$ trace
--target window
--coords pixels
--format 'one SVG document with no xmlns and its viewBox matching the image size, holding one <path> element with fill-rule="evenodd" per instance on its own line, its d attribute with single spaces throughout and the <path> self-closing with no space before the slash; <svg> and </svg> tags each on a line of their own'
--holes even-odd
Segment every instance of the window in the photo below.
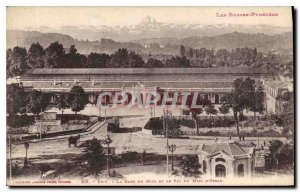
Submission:
<svg viewBox="0 0 300 192">
<path fill-rule="evenodd" d="M 206 100 L 208 100 L 208 95 L 206 93 L 204 96 L 205 101 Z"/>
<path fill-rule="evenodd" d="M 222 158 L 217 158 L 216 157 L 215 162 L 221 162 L 219 161 L 223 162 L 226 162 L 226 160 Z"/>
<path fill-rule="evenodd" d="M 218 177 L 226 177 L 226 169 L 224 165 L 218 164 L 217 166 L 216 164 L 215 171 L 215 176 Z"/>
<path fill-rule="evenodd" d="M 203 173 L 206 173 L 207 171 L 207 165 L 205 160 L 203 160 Z"/>
<path fill-rule="evenodd" d="M 219 104 L 219 94 L 215 94 L 215 104 Z"/>
<path fill-rule="evenodd" d="M 238 167 L 238 177 L 244 177 L 244 165 L 243 164 L 239 164 Z"/>
</svg>

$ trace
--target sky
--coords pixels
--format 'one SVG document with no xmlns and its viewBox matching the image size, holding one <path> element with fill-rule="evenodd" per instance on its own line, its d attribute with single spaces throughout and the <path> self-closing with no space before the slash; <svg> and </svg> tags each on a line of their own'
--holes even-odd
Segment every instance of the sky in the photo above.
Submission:
<svg viewBox="0 0 300 192">
<path fill-rule="evenodd" d="M 45 26 L 54 28 L 58 28 L 61 26 L 73 26 L 84 25 L 99 26 L 103 25 L 112 26 L 126 26 L 135 25 L 139 23 L 148 16 L 155 19 L 160 22 L 166 23 L 183 24 L 201 24 L 205 25 L 212 24 L 238 24 L 255 25 L 260 24 L 281 26 L 288 27 L 292 27 L 292 22 L 291 7 L 7 7 L 7 29 L 9 30 L 13 29 L 24 30 L 29 27 L 37 29 L 41 26 Z M 255 16 L 245 17 L 229 17 L 229 12 L 234 13 L 249 13 L 253 12 L 260 13 L 277 13 L 279 16 L 271 17 L 259 17 Z M 219 15 L 223 14 L 227 14 L 227 17 L 217 17 L 217 12 Z"/>
</svg>

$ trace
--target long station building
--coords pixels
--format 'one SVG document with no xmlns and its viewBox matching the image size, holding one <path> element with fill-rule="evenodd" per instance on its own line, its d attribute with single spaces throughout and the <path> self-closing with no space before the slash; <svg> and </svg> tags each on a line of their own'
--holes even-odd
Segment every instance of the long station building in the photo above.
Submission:
<svg viewBox="0 0 300 192">
<path fill-rule="evenodd" d="M 159 93 L 168 92 L 170 99 L 175 91 L 181 93 L 185 92 L 198 93 L 203 99 L 208 99 L 215 104 L 219 104 L 223 94 L 231 91 L 233 81 L 238 78 L 253 78 L 258 84 L 272 77 L 266 70 L 258 68 L 239 67 L 237 68 L 79 68 L 81 69 L 51 68 L 35 69 L 28 72 L 20 78 L 20 84 L 27 90 L 37 89 L 45 92 L 52 93 L 51 101 L 54 102 L 57 95 L 68 92 L 74 86 L 81 86 L 88 95 L 90 103 L 95 104 L 99 95 L 103 92 L 109 91 L 113 94 L 110 98 L 106 98 L 108 103 L 112 103 L 115 92 L 121 92 L 127 95 L 127 104 L 131 101 L 137 93 L 141 94 L 144 102 L 148 93 L 153 92 Z M 181 104 L 182 95 L 179 94 L 177 103 Z"/>
</svg>

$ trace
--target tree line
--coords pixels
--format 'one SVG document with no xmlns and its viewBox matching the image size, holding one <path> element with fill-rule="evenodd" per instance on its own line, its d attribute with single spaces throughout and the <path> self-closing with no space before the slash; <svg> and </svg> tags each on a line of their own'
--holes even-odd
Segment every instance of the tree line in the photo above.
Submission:
<svg viewBox="0 0 300 192">
<path fill-rule="evenodd" d="M 270 73 L 275 74 L 280 73 L 289 74 L 293 74 L 293 64 L 292 59 L 289 55 L 270 54 L 265 54 L 258 52 L 256 48 L 252 49 L 248 48 L 238 48 L 231 51 L 231 52 L 225 49 L 216 50 L 203 48 L 199 49 L 187 48 L 182 45 L 180 48 L 180 52 L 179 56 L 171 56 L 164 61 L 152 57 L 145 59 L 134 51 L 123 48 L 118 49 L 112 54 L 100 53 L 92 52 L 88 55 L 80 54 L 74 45 L 72 45 L 68 48 L 64 48 L 63 45 L 58 42 L 54 42 L 44 49 L 39 43 L 33 43 L 28 50 L 25 48 L 17 46 L 12 49 L 8 49 L 6 56 L 7 77 L 22 76 L 27 70 L 38 68 L 162 68 L 167 67 L 167 68 L 210 67 L 234 67 L 244 65 L 252 67 L 265 67 Z"/>
<path fill-rule="evenodd" d="M 27 70 L 38 68 L 124 68 L 163 67 L 190 67 L 189 61 L 185 58 L 173 57 L 164 63 L 162 61 L 152 58 L 145 62 L 140 55 L 132 51 L 122 48 L 119 49 L 111 55 L 104 53 L 97 53 L 93 52 L 88 55 L 85 55 L 78 53 L 76 47 L 72 44 L 69 49 L 64 48 L 62 44 L 55 42 L 50 44 L 47 48 L 43 48 L 39 43 L 33 43 L 28 50 L 25 48 L 16 46 L 12 49 L 7 49 L 6 57 L 7 77 L 9 78 L 23 75 Z"/>
<path fill-rule="evenodd" d="M 265 111 L 264 104 L 264 92 L 262 86 L 256 84 L 254 79 L 246 78 L 247 79 L 237 78 L 233 83 L 233 88 L 231 92 L 225 94 L 221 99 L 222 105 L 220 106 L 218 111 L 212 103 L 208 100 L 197 100 L 197 105 L 202 105 L 202 108 L 192 108 L 192 102 L 189 98 L 187 102 L 188 112 L 191 113 L 193 119 L 197 130 L 197 134 L 199 135 L 199 125 L 200 115 L 205 111 L 207 115 L 211 116 L 212 115 L 217 115 L 219 112 L 225 116 L 227 113 L 228 115 L 230 108 L 233 112 L 234 119 L 236 123 L 237 135 L 240 136 L 239 122 L 245 120 L 245 116 L 242 114 L 245 110 L 253 112 L 255 118 L 257 113 L 261 114 Z"/>
<path fill-rule="evenodd" d="M 48 106 L 50 102 L 50 98 L 51 94 L 36 90 L 33 90 L 29 92 L 25 92 L 24 89 L 17 84 L 11 84 L 7 86 L 7 114 L 12 118 L 16 117 L 19 114 L 33 113 L 36 117 L 40 115 L 43 111 L 45 111 Z M 79 111 L 83 110 L 88 102 L 88 98 L 83 88 L 79 86 L 75 86 L 71 88 L 69 93 L 62 94 L 58 95 L 54 104 L 58 109 L 62 111 L 62 116 L 65 109 L 70 108 L 75 114 L 74 120 L 76 119 L 76 115 Z"/>
<path fill-rule="evenodd" d="M 293 60 L 292 55 L 286 54 L 270 53 L 272 52 L 266 53 L 258 52 L 256 48 L 252 49 L 246 47 L 233 49 L 229 51 L 225 49 L 220 49 L 218 50 L 202 48 L 198 49 L 188 48 L 182 45 L 180 47 L 180 56 L 185 57 L 190 61 L 190 65 L 194 67 L 235 67 L 240 66 L 259 67 L 263 67 L 267 69 L 271 73 L 275 74 L 280 73 L 280 74 L 287 73 L 291 75 L 293 72 Z"/>
</svg>

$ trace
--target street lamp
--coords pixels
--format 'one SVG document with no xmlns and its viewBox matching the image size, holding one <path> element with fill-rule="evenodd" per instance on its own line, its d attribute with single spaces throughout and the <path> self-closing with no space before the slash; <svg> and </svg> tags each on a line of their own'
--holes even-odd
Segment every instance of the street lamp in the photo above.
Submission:
<svg viewBox="0 0 300 192">
<path fill-rule="evenodd" d="M 173 160 L 174 158 L 173 154 L 176 149 L 176 145 L 174 144 L 172 144 L 168 146 L 169 149 L 172 155 L 172 171 L 174 171 L 174 164 Z"/>
<path fill-rule="evenodd" d="M 107 170 L 108 176 L 110 176 L 109 165 L 109 144 L 112 143 L 112 140 L 108 134 L 107 136 L 103 143 L 107 145 Z"/>
<path fill-rule="evenodd" d="M 168 131 L 169 126 L 168 121 L 169 123 L 169 118 L 173 117 L 172 116 L 172 113 L 167 109 L 168 110 L 163 110 L 163 125 L 165 133 L 166 141 L 166 147 L 167 151 L 166 158 L 167 164 L 166 171 L 168 176 L 169 174 L 169 149 L 168 145 L 169 147 L 168 140 L 168 133 L 169 129 Z"/>
<path fill-rule="evenodd" d="M 28 163 L 27 158 L 27 151 L 29 147 L 29 143 L 27 142 L 24 143 L 24 149 L 25 147 L 26 153 L 24 163 L 24 167 L 27 167 Z"/>
</svg>

